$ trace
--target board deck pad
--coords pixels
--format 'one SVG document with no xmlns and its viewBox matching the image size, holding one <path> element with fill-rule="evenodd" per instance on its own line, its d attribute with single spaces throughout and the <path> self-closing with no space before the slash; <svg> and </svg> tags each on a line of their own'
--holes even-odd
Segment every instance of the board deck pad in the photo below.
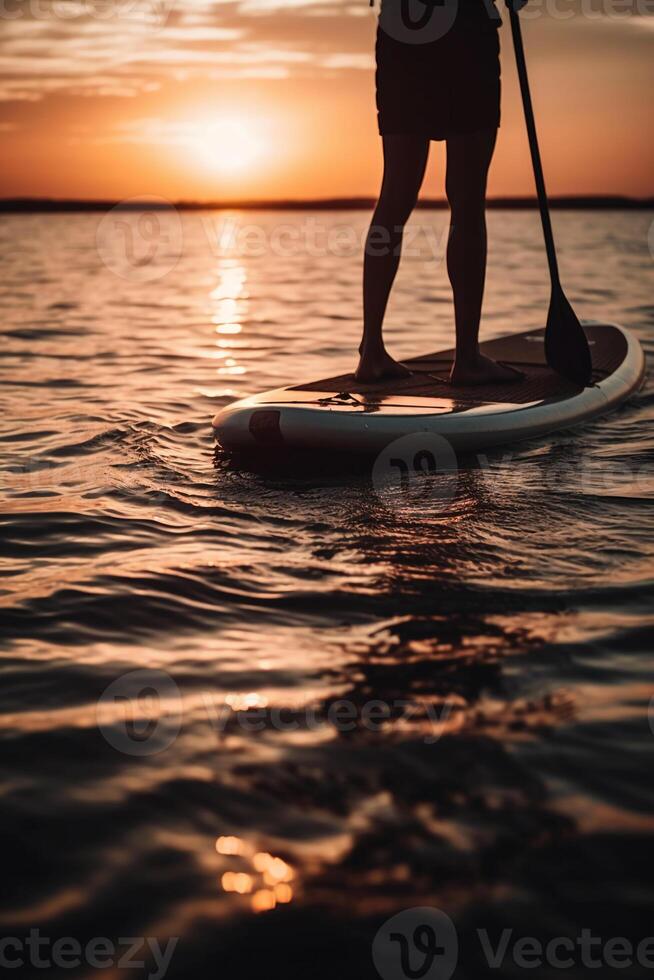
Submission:
<svg viewBox="0 0 654 980">
<path fill-rule="evenodd" d="M 291 387 L 287 391 L 361 395 L 385 400 L 394 396 L 427 399 L 451 399 L 461 406 L 495 403 L 512 404 L 528 404 L 536 401 L 570 397 L 582 389 L 553 372 L 544 361 L 544 328 L 482 342 L 480 350 L 488 356 L 514 366 L 525 374 L 524 381 L 476 386 L 454 386 L 447 381 L 454 354 L 453 349 L 403 360 L 413 373 L 411 377 L 372 384 L 359 383 L 351 373 Z M 584 328 L 591 352 L 593 369 L 592 382 L 596 383 L 614 372 L 622 363 L 627 353 L 627 342 L 621 330 L 587 324 Z"/>
</svg>

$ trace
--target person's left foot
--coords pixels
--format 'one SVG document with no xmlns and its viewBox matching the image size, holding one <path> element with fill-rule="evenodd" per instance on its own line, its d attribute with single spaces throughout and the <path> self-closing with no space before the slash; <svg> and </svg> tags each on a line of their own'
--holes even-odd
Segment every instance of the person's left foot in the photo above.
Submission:
<svg viewBox="0 0 654 980">
<path fill-rule="evenodd" d="M 356 380 L 362 383 L 371 384 L 389 380 L 405 378 L 411 376 L 411 371 L 403 364 L 394 360 L 384 349 L 383 350 L 374 354 L 362 353 L 354 376 Z"/>
</svg>

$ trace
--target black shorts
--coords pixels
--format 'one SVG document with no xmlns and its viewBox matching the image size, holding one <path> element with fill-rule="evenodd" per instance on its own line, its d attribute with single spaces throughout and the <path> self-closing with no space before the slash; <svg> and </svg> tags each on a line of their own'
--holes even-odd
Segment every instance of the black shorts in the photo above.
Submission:
<svg viewBox="0 0 654 980">
<path fill-rule="evenodd" d="M 498 129 L 500 122 L 500 99 L 501 91 L 498 30 L 495 24 L 482 20 L 460 18 L 442 38 L 422 44 L 405 43 L 390 37 L 379 25 L 376 46 L 376 97 L 379 134 L 415 134 L 433 140 L 444 140 L 453 135 Z"/>
</svg>

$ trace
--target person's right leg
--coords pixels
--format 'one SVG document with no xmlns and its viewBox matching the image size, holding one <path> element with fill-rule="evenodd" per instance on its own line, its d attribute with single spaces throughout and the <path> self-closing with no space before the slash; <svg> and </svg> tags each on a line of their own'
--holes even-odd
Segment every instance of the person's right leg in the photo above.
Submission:
<svg viewBox="0 0 654 980">
<path fill-rule="evenodd" d="M 447 139 L 447 159 L 446 190 L 451 212 L 451 222 L 447 256 L 448 272 L 453 291 L 456 332 L 456 355 L 450 378 L 454 384 L 470 385 L 521 380 L 521 373 L 497 363 L 480 353 L 478 339 L 486 269 L 487 243 L 485 209 L 487 176 L 496 140 L 496 130 L 490 130 L 454 136 Z"/>
<path fill-rule="evenodd" d="M 425 172 L 429 148 L 429 139 L 412 135 L 385 135 L 383 139 L 384 161 L 384 174 L 380 195 L 367 237 L 365 249 L 363 285 L 364 321 L 363 338 L 359 349 L 361 357 L 355 376 L 362 382 L 375 382 L 386 378 L 409 375 L 408 369 L 393 359 L 385 350 L 382 333 L 383 320 L 391 288 L 399 265 L 403 228 L 415 205 Z"/>
</svg>

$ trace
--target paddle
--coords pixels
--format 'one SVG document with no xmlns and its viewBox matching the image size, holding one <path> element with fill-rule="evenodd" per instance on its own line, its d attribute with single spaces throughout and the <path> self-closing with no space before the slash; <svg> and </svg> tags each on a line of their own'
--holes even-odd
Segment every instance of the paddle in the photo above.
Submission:
<svg viewBox="0 0 654 980">
<path fill-rule="evenodd" d="M 552 369 L 567 379 L 581 386 L 587 386 L 591 383 L 592 363 L 587 340 L 582 327 L 563 291 L 560 280 L 557 260 L 531 98 L 519 16 L 512 4 L 512 0 L 507 0 L 518 73 L 540 211 L 551 281 L 551 297 L 545 333 L 545 354 L 547 362 Z"/>
</svg>

